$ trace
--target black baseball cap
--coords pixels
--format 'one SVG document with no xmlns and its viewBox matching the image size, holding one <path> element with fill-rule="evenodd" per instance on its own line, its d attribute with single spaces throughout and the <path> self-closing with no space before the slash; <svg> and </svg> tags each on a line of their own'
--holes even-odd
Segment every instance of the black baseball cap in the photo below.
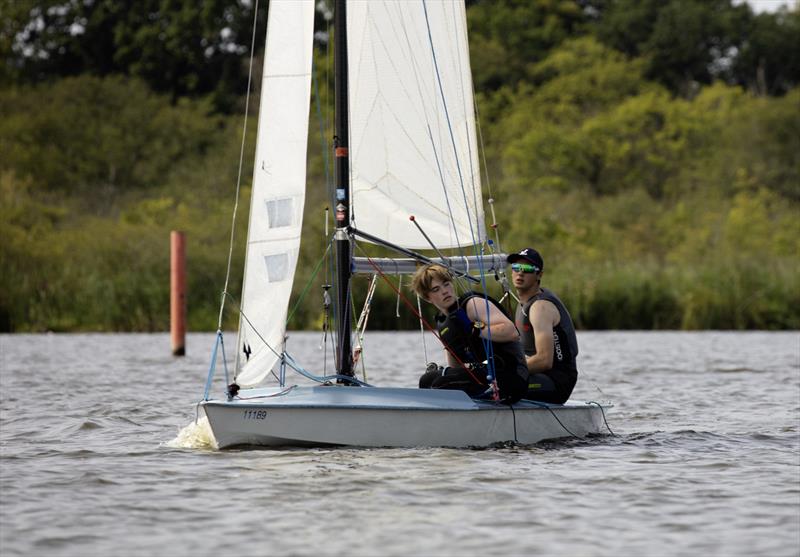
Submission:
<svg viewBox="0 0 800 557">
<path fill-rule="evenodd" d="M 539 252 L 533 248 L 526 248 L 514 253 L 508 255 L 507 260 L 508 264 L 523 260 L 532 264 L 537 267 L 538 271 L 543 271 L 543 259 Z"/>
</svg>

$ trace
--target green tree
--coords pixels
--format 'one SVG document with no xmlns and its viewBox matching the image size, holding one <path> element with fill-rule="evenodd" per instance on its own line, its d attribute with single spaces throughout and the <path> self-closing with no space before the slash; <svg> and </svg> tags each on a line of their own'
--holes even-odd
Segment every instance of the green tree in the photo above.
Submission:
<svg viewBox="0 0 800 557">
<path fill-rule="evenodd" d="M 187 95 L 213 94 L 217 108 L 230 108 L 236 96 L 245 88 L 246 78 L 242 55 L 249 50 L 252 21 L 252 3 L 231 2 L 226 0 L 206 0 L 200 3 L 190 0 L 0 0 L 4 22 L 0 29 L 0 52 L 9 68 L 1 78 L 37 82 L 86 73 L 102 76 L 120 74 L 141 78 L 156 91 L 170 93 L 174 99 Z M 263 33 L 257 33 L 257 47 L 259 52 L 263 44 Z"/>
<path fill-rule="evenodd" d="M 736 82 L 761 95 L 781 95 L 800 84 L 800 8 L 796 8 L 792 11 L 781 10 L 776 13 L 763 13 L 756 15 L 748 27 L 739 52 L 733 64 L 732 73 Z"/>
<path fill-rule="evenodd" d="M 661 82 L 673 90 L 687 96 L 694 94 L 697 83 L 708 84 L 717 76 L 724 73 L 725 67 L 723 59 L 732 56 L 739 46 L 742 30 L 752 13 L 746 4 L 734 5 L 728 0 L 673 0 L 660 10 L 651 35 L 644 44 L 642 53 L 649 61 L 648 76 Z"/>
<path fill-rule="evenodd" d="M 480 0 L 470 4 L 467 14 L 470 37 L 470 55 L 475 87 L 480 90 L 497 89 L 504 85 L 513 85 L 530 78 L 529 72 L 532 65 L 544 58 L 551 49 L 578 32 L 587 17 L 576 0 Z"/>
<path fill-rule="evenodd" d="M 212 143 L 220 122 L 209 115 L 211 108 L 209 103 L 184 100 L 173 107 L 167 98 L 152 93 L 142 81 L 113 77 L 103 79 L 87 76 L 61 80 L 54 84 L 0 90 L 0 138 L 6 154 L 0 162 L 0 170 L 12 171 L 21 178 L 29 178 L 35 190 L 69 192 L 77 198 L 98 199 L 94 206 L 106 206 L 123 192 L 161 185 L 176 160 L 191 153 L 202 154 Z"/>
<path fill-rule="evenodd" d="M 520 88 L 519 93 L 507 110 L 492 139 L 504 145 L 501 156 L 503 175 L 514 184 L 524 185 L 535 190 L 553 188 L 565 191 L 576 189 L 604 191 L 605 185 L 600 184 L 601 176 L 606 161 L 590 139 L 595 136 L 580 128 L 588 119 L 603 115 L 630 97 L 659 88 L 643 79 L 641 62 L 626 60 L 624 56 L 588 37 L 567 41 L 531 70 L 544 82 L 537 88 Z"/>
<path fill-rule="evenodd" d="M 708 84 L 719 77 L 731 80 L 730 67 L 741 46 L 743 37 L 753 15 L 746 3 L 735 4 L 729 0 L 610 0 L 604 5 L 596 26 L 596 32 L 599 39 L 632 57 L 641 57 L 647 61 L 646 76 L 663 84 L 676 93 L 686 96 L 696 94 L 699 84 Z"/>
</svg>

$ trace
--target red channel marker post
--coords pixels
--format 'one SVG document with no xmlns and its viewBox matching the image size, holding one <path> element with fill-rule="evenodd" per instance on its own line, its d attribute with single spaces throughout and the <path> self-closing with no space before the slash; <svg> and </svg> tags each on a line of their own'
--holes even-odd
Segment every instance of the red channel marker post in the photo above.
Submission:
<svg viewBox="0 0 800 557">
<path fill-rule="evenodd" d="M 185 356 L 186 316 L 186 283 L 185 260 L 185 232 L 172 231 L 170 236 L 171 250 L 171 296 L 170 301 L 171 317 L 170 322 L 172 355 L 177 356 Z"/>
</svg>

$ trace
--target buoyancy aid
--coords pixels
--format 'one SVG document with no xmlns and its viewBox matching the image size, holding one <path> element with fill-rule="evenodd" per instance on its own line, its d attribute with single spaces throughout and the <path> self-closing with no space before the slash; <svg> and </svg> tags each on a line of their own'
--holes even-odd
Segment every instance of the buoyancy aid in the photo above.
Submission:
<svg viewBox="0 0 800 557">
<path fill-rule="evenodd" d="M 552 370 L 564 371 L 571 375 L 577 373 L 576 358 L 578 354 L 577 338 L 571 316 L 563 303 L 556 294 L 549 290 L 542 288 L 539 292 L 523 304 L 518 305 L 515 316 L 515 324 L 520 332 L 522 346 L 526 357 L 537 353 L 534 334 L 529 317 L 531 307 L 537 300 L 546 300 L 554 304 L 560 315 L 559 323 L 553 327 L 554 353 Z"/>
<path fill-rule="evenodd" d="M 497 307 L 513 322 L 511 318 L 500 304 L 490 297 L 474 292 L 468 292 L 458 298 L 446 315 L 438 314 L 436 318 L 437 328 L 440 338 L 449 350 L 464 364 L 478 364 L 487 360 L 486 347 L 487 341 L 473 332 L 473 321 L 468 317 L 465 307 L 466 302 L 471 298 L 476 297 L 488 300 Z M 491 341 L 491 349 L 495 372 L 500 383 L 504 376 L 515 375 L 527 381 L 528 372 L 520 342 L 501 342 Z"/>
</svg>

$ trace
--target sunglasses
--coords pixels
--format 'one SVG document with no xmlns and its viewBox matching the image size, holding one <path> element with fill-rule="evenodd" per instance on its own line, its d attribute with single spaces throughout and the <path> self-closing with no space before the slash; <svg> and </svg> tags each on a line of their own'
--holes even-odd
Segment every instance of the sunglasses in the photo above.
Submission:
<svg viewBox="0 0 800 557">
<path fill-rule="evenodd" d="M 539 271 L 538 267 L 532 264 L 524 263 L 512 263 L 511 266 L 512 271 L 517 272 L 530 273 L 534 273 Z"/>
</svg>

